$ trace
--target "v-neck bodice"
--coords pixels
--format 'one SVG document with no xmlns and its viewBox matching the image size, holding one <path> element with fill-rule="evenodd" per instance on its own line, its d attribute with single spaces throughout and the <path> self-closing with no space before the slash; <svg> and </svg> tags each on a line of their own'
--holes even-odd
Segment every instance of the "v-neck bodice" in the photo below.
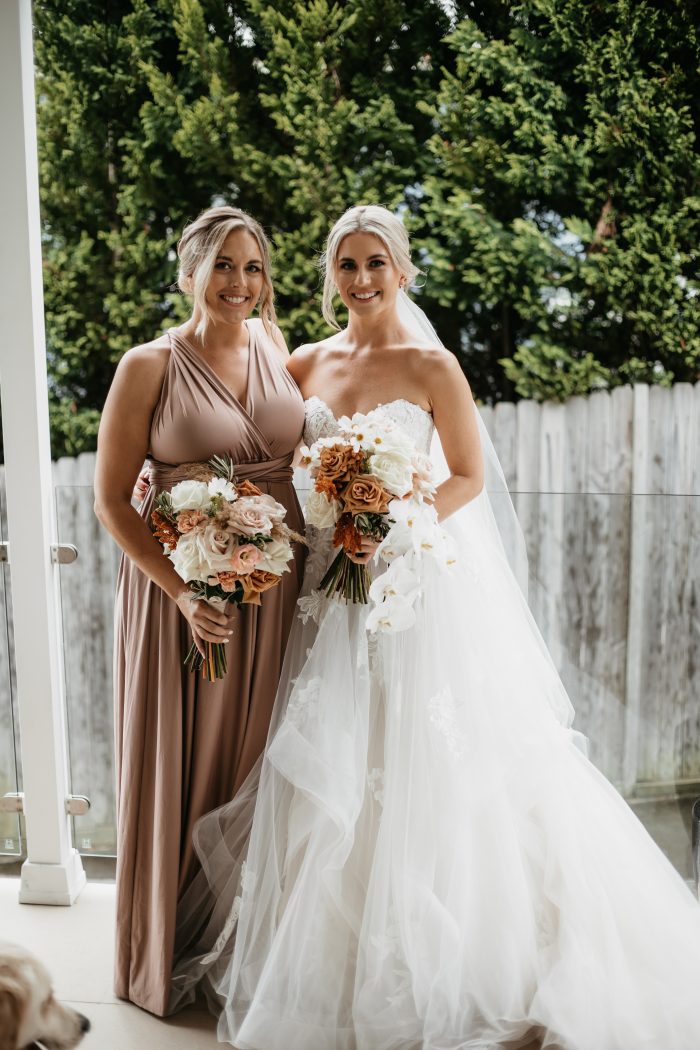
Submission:
<svg viewBox="0 0 700 1050">
<path fill-rule="evenodd" d="M 150 456 L 166 465 L 208 460 L 212 455 L 228 453 L 236 463 L 255 463 L 292 455 L 301 435 L 304 421 L 304 405 L 300 394 L 260 320 L 254 319 L 247 322 L 249 335 L 248 379 L 244 405 L 239 401 L 205 359 L 176 328 L 168 330 L 171 350 L 159 401 L 152 420 L 150 439 Z"/>
</svg>

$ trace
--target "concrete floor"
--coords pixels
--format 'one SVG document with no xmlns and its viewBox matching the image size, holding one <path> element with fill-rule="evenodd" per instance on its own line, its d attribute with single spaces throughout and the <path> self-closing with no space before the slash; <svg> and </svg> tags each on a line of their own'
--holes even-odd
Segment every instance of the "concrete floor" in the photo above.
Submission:
<svg viewBox="0 0 700 1050">
<path fill-rule="evenodd" d="M 38 955 L 53 975 L 55 992 L 60 1000 L 74 1007 L 90 1019 L 93 1027 L 79 1046 L 87 1050 L 211 1050 L 222 1045 L 216 1040 L 216 1020 L 206 1011 L 189 1009 L 166 1021 L 156 1018 L 132 1005 L 116 999 L 112 991 L 114 900 L 114 882 L 90 881 L 76 903 L 70 908 L 18 904 L 19 878 L 3 877 L 0 881 L 0 926 L 3 939 L 21 944 Z"/>
</svg>

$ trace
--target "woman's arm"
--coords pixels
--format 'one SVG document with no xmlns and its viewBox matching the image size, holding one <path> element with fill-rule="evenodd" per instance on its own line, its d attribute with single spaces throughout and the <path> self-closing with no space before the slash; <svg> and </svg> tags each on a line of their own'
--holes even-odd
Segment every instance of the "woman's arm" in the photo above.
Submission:
<svg viewBox="0 0 700 1050">
<path fill-rule="evenodd" d="M 169 353 L 167 345 L 156 342 L 129 351 L 120 361 L 104 407 L 99 431 L 95 483 L 95 514 L 128 557 L 176 603 L 190 623 L 196 641 L 221 642 L 229 636 L 228 618 L 205 603 L 192 601 L 190 592 L 142 518 L 130 503 L 134 485 L 147 453 L 152 416 L 159 397 Z"/>
<path fill-rule="evenodd" d="M 476 497 L 483 488 L 483 461 L 474 402 L 469 385 L 454 354 L 442 350 L 429 353 L 429 366 L 426 379 L 433 417 L 451 476 L 438 486 L 435 502 L 439 520 L 443 520 Z"/>
</svg>

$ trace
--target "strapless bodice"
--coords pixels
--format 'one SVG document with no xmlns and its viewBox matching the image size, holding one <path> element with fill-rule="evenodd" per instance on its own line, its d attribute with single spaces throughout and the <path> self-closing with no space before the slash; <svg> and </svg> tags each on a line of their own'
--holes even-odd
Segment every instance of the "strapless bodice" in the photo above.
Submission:
<svg viewBox="0 0 700 1050">
<path fill-rule="evenodd" d="M 431 414 L 419 405 L 406 399 L 400 398 L 377 406 L 385 415 L 409 434 L 419 450 L 427 455 L 430 449 L 434 426 Z M 309 446 L 322 437 L 330 437 L 339 432 L 338 421 L 328 405 L 318 396 L 314 395 L 305 400 L 304 442 Z"/>
</svg>

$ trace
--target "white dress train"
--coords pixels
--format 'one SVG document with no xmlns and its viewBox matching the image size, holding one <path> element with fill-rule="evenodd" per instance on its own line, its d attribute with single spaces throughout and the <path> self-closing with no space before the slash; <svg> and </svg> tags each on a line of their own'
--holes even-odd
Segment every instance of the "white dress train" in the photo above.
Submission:
<svg viewBox="0 0 700 1050">
<path fill-rule="evenodd" d="M 195 841 L 205 872 L 181 905 L 172 999 L 173 1009 L 204 988 L 219 1014 L 219 1038 L 242 1050 L 489 1050 L 533 1045 L 561 1050 L 698 1050 L 700 1046 L 700 906 L 617 792 L 583 755 L 571 730 L 555 716 L 569 702 L 501 551 L 484 548 L 480 516 L 489 511 L 479 495 L 463 517 L 457 568 L 448 574 L 426 563 L 415 625 L 402 633 L 369 635 L 364 628 L 368 608 L 325 599 L 316 589 L 333 553 L 329 530 L 312 531 L 306 576 L 265 755 L 234 802 L 201 819 Z M 430 415 L 402 399 L 381 407 L 427 452 L 433 429 Z M 335 433 L 338 424 L 322 400 L 307 402 L 306 442 Z"/>
</svg>

